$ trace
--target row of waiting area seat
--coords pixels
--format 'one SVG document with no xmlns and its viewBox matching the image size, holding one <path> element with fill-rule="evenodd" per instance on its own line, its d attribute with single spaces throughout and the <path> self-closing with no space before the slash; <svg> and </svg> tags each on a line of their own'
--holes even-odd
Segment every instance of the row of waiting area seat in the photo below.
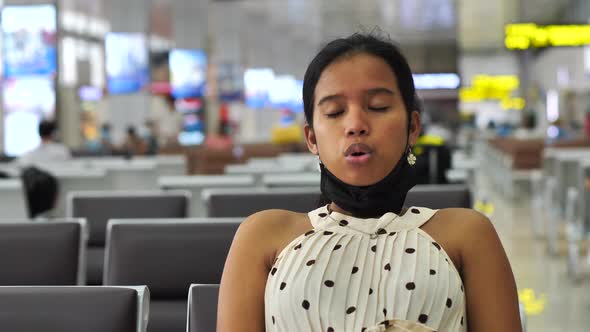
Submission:
<svg viewBox="0 0 590 332">
<path fill-rule="evenodd" d="M 216 286 L 202 286 L 206 290 L 194 289 L 191 294 L 196 304 L 189 306 L 202 314 L 187 318 L 187 298 L 191 284 L 218 285 L 225 259 L 235 232 L 244 217 L 257 211 L 272 208 L 286 208 L 301 212 L 308 212 L 316 206 L 320 189 L 293 188 L 259 189 L 261 190 L 214 189 L 203 191 L 209 217 L 203 218 L 186 218 L 190 197 L 189 192 L 123 193 L 106 192 L 100 193 L 72 193 L 69 202 L 68 214 L 71 219 L 40 222 L 5 222 L 0 224 L 0 265 L 10 268 L 0 270 L 0 285 L 53 285 L 83 285 L 85 280 L 103 284 L 107 288 L 113 286 L 148 286 L 150 301 L 142 300 L 133 305 L 149 303 L 149 311 L 144 310 L 140 317 L 149 316 L 148 331 L 184 331 L 188 321 L 195 327 L 192 331 L 214 331 L 215 316 L 209 311 L 216 311 Z M 433 207 L 471 207 L 471 194 L 465 186 L 419 186 L 410 192 L 406 204 Z M 29 288 L 31 296 L 37 292 L 48 297 L 46 288 Z M 202 291 L 211 296 L 204 303 Z M 4 329 L 0 324 L 0 330 L 13 330 L 26 331 L 26 329 Z M 4 300 L 0 289 L 0 308 Z M 136 319 L 135 327 L 141 327 L 140 320 Z M 78 310 L 82 310 L 90 307 L 79 306 Z M 72 288 L 64 288 L 68 292 L 72 293 Z M 94 288 L 84 288 L 92 292 Z"/>
<path fill-rule="evenodd" d="M 490 177 L 497 190 L 510 200 L 517 201 L 530 196 L 531 201 L 532 229 L 537 239 L 545 242 L 548 255 L 555 257 L 563 257 L 567 267 L 568 275 L 573 282 L 579 282 L 590 276 L 590 256 L 588 252 L 590 240 L 590 147 L 562 146 L 551 147 L 535 140 L 517 142 L 513 140 L 509 142 L 517 153 L 513 156 L 502 151 L 489 142 L 485 142 L 479 147 L 481 162 L 485 171 Z M 527 160 L 521 161 L 522 166 L 528 162 L 530 167 L 514 168 L 514 156 L 518 156 Z"/>
<path fill-rule="evenodd" d="M 534 231 L 537 237 L 546 240 L 548 254 L 558 257 L 566 256 L 567 272 L 573 282 L 578 282 L 590 276 L 590 256 L 588 256 L 588 244 L 590 240 L 590 185 L 590 148 L 563 148 L 561 149 L 546 149 L 543 156 L 543 167 L 539 176 L 535 178 L 532 200 L 534 225 Z M 585 254 L 588 260 L 582 259 Z"/>
</svg>

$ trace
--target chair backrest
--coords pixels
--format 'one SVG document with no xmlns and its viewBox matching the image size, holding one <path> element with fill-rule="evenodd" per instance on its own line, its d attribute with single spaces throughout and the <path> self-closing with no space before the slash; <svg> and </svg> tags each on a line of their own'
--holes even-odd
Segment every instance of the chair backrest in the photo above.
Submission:
<svg viewBox="0 0 590 332">
<path fill-rule="evenodd" d="M 0 285 L 84 285 L 85 277 L 86 221 L 82 219 L 74 219 L 70 220 L 59 220 L 44 222 L 17 221 L 0 223 Z"/>
<path fill-rule="evenodd" d="M 130 161 L 116 162 L 112 164 L 105 163 L 101 166 L 107 171 L 107 177 L 110 181 L 114 190 L 153 190 L 157 188 L 157 177 L 156 160 L 132 160 Z"/>
<path fill-rule="evenodd" d="M 219 284 L 194 284 L 190 286 L 188 298 L 187 313 L 187 332 L 207 332 L 216 330 L 217 313 L 217 309 L 219 288 Z"/>
<path fill-rule="evenodd" d="M 255 178 L 251 175 L 195 175 L 191 176 L 170 176 L 160 177 L 158 181 L 160 188 L 165 190 L 174 189 L 181 189 L 191 191 L 191 200 L 189 217 L 202 217 L 206 216 L 206 209 L 201 197 L 202 190 L 206 188 L 234 188 L 251 187 L 255 186 Z"/>
<path fill-rule="evenodd" d="M 28 218 L 28 211 L 25 193 L 21 179 L 2 179 L 0 182 L 0 209 L 2 218 Z"/>
<path fill-rule="evenodd" d="M 168 176 L 178 176 L 186 174 L 186 156 L 182 155 L 158 155 L 156 156 L 150 156 L 146 157 L 142 156 L 134 157 L 133 160 L 154 160 L 156 164 L 157 177 Z"/>
<path fill-rule="evenodd" d="M 203 200 L 207 208 L 208 217 L 246 217 L 256 212 L 268 209 L 284 209 L 304 213 L 311 211 L 315 208 L 319 200 L 320 192 L 319 188 L 315 189 L 301 188 L 275 188 L 271 189 L 257 188 L 237 188 L 233 189 L 208 189 L 203 191 Z"/>
<path fill-rule="evenodd" d="M 103 281 L 105 285 L 133 285 L 144 284 L 148 286 L 153 299 L 185 299 L 187 290 L 191 283 L 219 283 L 227 255 L 236 231 L 242 219 L 203 219 L 165 220 L 113 220 L 109 223 L 106 249 Z"/>
<path fill-rule="evenodd" d="M 0 331 L 39 332 L 77 332 L 81 331 L 90 332 L 129 332 L 133 331 L 145 332 L 147 325 L 147 316 L 149 309 L 149 292 L 146 287 L 99 287 L 77 286 L 1 286 L 0 291 Z"/>
<path fill-rule="evenodd" d="M 275 165 L 262 165 L 234 164 L 230 164 L 225 167 L 224 172 L 225 174 L 238 175 L 251 175 L 255 177 L 257 185 L 262 185 L 262 179 L 263 175 L 268 174 L 288 174 L 306 172 L 305 165 L 299 164 L 293 164 L 283 165 L 279 164 Z"/>
<path fill-rule="evenodd" d="M 466 185 L 416 185 L 408 194 L 404 204 L 406 207 L 415 206 L 425 207 L 433 209 L 454 208 L 472 208 L 472 195 L 469 189 Z"/>
<path fill-rule="evenodd" d="M 57 217 L 65 217 L 66 211 L 67 194 L 70 192 L 79 191 L 90 191 L 107 190 L 111 189 L 106 179 L 106 173 L 104 170 L 96 169 L 79 169 L 77 170 L 57 170 L 52 174 L 57 177 L 59 185 L 59 192 L 58 201 L 56 207 L 54 208 L 53 215 Z"/>
<path fill-rule="evenodd" d="M 267 174 L 262 176 L 262 181 L 263 185 L 270 188 L 291 187 L 301 187 L 314 188 L 319 191 L 320 186 L 321 174 L 318 172 L 308 172 L 306 173 L 282 174 Z"/>
<path fill-rule="evenodd" d="M 237 189 L 212 189 L 203 191 L 203 199 L 207 207 L 208 217 L 246 217 L 261 210 L 272 209 L 284 209 L 304 213 L 308 212 L 316 208 L 319 201 L 320 190 L 307 188 L 288 188 L 254 189 L 247 190 L 235 188 Z M 406 196 L 405 207 L 418 206 L 436 209 L 455 207 L 472 208 L 472 195 L 466 185 L 417 185 Z"/>
<path fill-rule="evenodd" d="M 88 244 L 92 246 L 103 247 L 105 242 L 106 227 L 109 219 L 152 218 L 183 218 L 187 217 L 190 195 L 188 191 L 158 191 L 136 192 L 121 192 L 98 191 L 94 192 L 68 192 L 67 209 L 67 217 L 86 218 L 88 222 L 90 233 Z"/>
</svg>

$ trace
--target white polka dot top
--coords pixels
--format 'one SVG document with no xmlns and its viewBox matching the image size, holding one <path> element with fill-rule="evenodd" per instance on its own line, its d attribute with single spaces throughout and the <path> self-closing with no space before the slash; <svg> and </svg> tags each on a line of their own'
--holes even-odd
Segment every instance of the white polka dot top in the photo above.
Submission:
<svg viewBox="0 0 590 332">
<path fill-rule="evenodd" d="M 436 210 L 412 207 L 403 215 L 388 213 L 379 218 L 361 219 L 330 211 L 326 206 L 309 213 L 313 229 L 292 241 L 279 255 L 268 277 L 265 293 L 265 309 L 266 331 L 370 332 L 389 331 L 466 331 L 465 298 L 461 277 L 446 252 L 420 227 L 435 214 Z"/>
</svg>

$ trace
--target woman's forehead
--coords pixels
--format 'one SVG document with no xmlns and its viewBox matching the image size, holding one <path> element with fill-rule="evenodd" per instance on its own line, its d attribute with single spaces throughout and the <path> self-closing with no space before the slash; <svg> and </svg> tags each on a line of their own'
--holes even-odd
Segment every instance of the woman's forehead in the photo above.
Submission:
<svg viewBox="0 0 590 332">
<path fill-rule="evenodd" d="M 392 90 L 396 93 L 398 92 L 397 80 L 395 74 L 389 65 L 382 59 L 376 56 L 365 54 L 359 54 L 351 56 L 347 56 L 337 60 L 327 66 L 321 75 L 316 86 L 315 93 L 316 100 L 326 95 L 369 92 L 380 88 Z"/>
</svg>

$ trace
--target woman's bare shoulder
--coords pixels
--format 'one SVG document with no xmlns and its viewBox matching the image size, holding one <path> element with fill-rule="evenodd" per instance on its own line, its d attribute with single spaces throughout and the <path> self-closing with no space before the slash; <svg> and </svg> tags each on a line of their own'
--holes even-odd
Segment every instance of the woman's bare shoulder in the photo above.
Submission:
<svg viewBox="0 0 590 332">
<path fill-rule="evenodd" d="M 426 232 L 440 244 L 442 245 L 451 257 L 459 270 L 461 270 L 463 263 L 463 257 L 465 252 L 469 247 L 469 243 L 473 240 L 483 236 L 487 237 L 495 235 L 495 231 L 492 224 L 486 216 L 472 209 L 458 208 L 439 209 L 437 212 L 422 228 Z"/>
<path fill-rule="evenodd" d="M 258 247 L 274 259 L 283 248 L 294 239 L 312 228 L 311 224 L 306 213 L 299 213 L 287 210 L 272 209 L 258 212 L 245 219 L 240 226 L 236 236 L 240 236 L 252 246 Z"/>
</svg>

